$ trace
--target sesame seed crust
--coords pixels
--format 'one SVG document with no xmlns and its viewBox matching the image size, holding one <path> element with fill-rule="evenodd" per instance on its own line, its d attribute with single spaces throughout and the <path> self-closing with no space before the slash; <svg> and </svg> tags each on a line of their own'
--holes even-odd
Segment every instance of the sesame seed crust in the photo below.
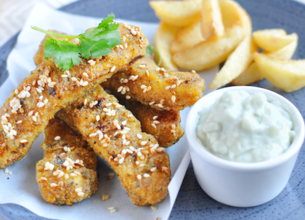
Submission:
<svg viewBox="0 0 305 220">
<path fill-rule="evenodd" d="M 45 151 L 44 158 L 37 163 L 36 168 L 36 177 L 43 199 L 50 203 L 61 205 L 73 205 L 73 204 L 91 196 L 97 189 L 98 185 L 98 180 L 96 171 L 97 161 L 97 157 L 93 150 L 88 146 L 87 142 L 83 140 L 81 136 L 70 128 L 66 123 L 56 117 L 51 119 L 45 130 L 45 140 L 42 146 L 43 150 Z M 62 138 L 59 140 L 54 140 L 59 134 Z"/>
<path fill-rule="evenodd" d="M 188 106 L 192 105 L 203 96 L 202 92 L 204 89 L 204 80 L 199 75 L 188 72 L 175 72 L 167 71 L 163 68 L 159 68 L 149 56 L 145 56 L 144 58 L 140 59 L 133 64 L 130 69 L 116 74 L 107 81 L 102 83 L 103 88 L 110 90 L 116 97 L 126 97 L 128 94 L 129 99 L 138 101 L 145 105 L 149 105 L 152 101 L 155 103 L 151 107 L 161 110 L 181 110 Z M 124 95 L 119 88 L 122 86 L 130 89 L 128 91 L 124 91 Z M 163 103 L 160 102 L 164 99 Z"/>
<path fill-rule="evenodd" d="M 155 204 L 160 202 L 167 196 L 168 192 L 167 187 L 170 180 L 170 175 L 169 158 L 167 153 L 158 151 L 159 147 L 154 137 L 141 131 L 141 126 L 138 120 L 123 106 L 117 105 L 117 101 L 115 97 L 106 93 L 101 87 L 98 87 L 88 95 L 79 99 L 70 106 L 58 112 L 57 116 L 63 119 L 72 127 L 79 131 L 86 139 L 95 152 L 109 163 L 111 167 L 116 173 L 120 181 L 122 186 L 127 192 L 132 202 L 137 205 L 142 206 Z M 91 108 L 83 106 L 81 110 L 76 107 L 82 102 L 85 97 L 90 102 L 96 100 L 100 100 L 100 106 Z M 108 117 L 107 112 L 103 111 L 104 108 L 110 109 L 107 111 L 115 111 L 114 115 Z M 90 136 L 90 134 L 99 132 L 103 133 L 103 138 L 99 139 L 98 135 L 94 136 Z M 162 171 L 161 167 L 168 167 L 167 173 Z M 100 121 L 96 121 L 96 115 L 100 115 Z M 151 168 L 156 167 L 156 169 L 152 173 Z M 143 163 L 146 166 L 138 166 Z M 141 175 L 141 179 L 137 178 Z"/>
<path fill-rule="evenodd" d="M 103 57 L 92 59 L 95 63 L 92 62 L 88 63 L 88 60 L 84 59 L 79 64 L 72 67 L 68 72 L 60 70 L 52 58 L 44 61 L 44 40 L 35 56 L 35 62 L 38 66 L 17 88 L 6 101 L 0 110 L 0 118 L 6 113 L 10 115 L 5 123 L 0 123 L 0 144 L 6 143 L 6 147 L 0 147 L 0 168 L 4 168 L 16 161 L 20 160 L 27 154 L 30 149 L 31 145 L 36 138 L 44 129 L 49 121 L 57 111 L 63 108 L 76 99 L 92 89 L 97 85 L 106 80 L 118 71 L 125 70 L 132 62 L 145 55 L 148 42 L 143 33 L 141 35 L 144 40 L 140 42 L 139 37 L 131 35 L 129 30 L 121 23 L 119 29 L 121 36 L 126 35 L 129 47 L 121 51 L 111 50 L 111 53 Z M 39 113 L 38 115 L 28 116 L 31 111 Z M 83 80 L 82 78 L 85 71 L 89 77 Z M 27 143 L 20 143 L 20 140 L 27 140 Z M 72 81 L 73 76 L 78 81 Z M 38 98 L 43 95 L 42 101 Z M 16 124 L 20 119 L 22 123 Z"/>
<path fill-rule="evenodd" d="M 181 120 L 179 112 L 175 110 L 167 111 L 166 110 L 160 111 L 149 106 L 144 105 L 139 102 L 133 101 L 126 101 L 126 108 L 130 110 L 141 123 L 142 131 L 152 135 L 156 138 L 158 142 L 161 147 L 169 147 L 176 143 L 182 137 L 184 133 L 184 129 L 181 125 Z"/>
</svg>

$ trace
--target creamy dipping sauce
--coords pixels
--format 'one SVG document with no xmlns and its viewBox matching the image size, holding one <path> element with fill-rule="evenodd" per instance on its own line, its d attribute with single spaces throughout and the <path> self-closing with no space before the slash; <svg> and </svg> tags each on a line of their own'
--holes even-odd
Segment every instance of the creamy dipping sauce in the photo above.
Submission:
<svg viewBox="0 0 305 220">
<path fill-rule="evenodd" d="M 291 144 L 295 134 L 293 123 L 290 115 L 281 105 L 278 101 L 269 101 L 263 93 L 255 93 L 252 95 L 244 91 L 228 91 L 222 95 L 220 99 L 211 106 L 203 109 L 199 114 L 199 118 L 196 130 L 197 136 L 208 151 L 215 155 L 228 160 L 239 162 L 257 162 L 271 159 L 276 157 L 286 151 Z"/>
</svg>

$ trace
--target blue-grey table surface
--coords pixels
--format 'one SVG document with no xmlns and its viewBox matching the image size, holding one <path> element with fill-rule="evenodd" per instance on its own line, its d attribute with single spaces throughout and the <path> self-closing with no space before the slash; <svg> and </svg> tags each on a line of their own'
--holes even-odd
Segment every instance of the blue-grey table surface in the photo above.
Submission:
<svg viewBox="0 0 305 220">
<path fill-rule="evenodd" d="M 169 219 L 173 219 L 177 220 L 184 219 L 192 220 L 199 219 L 225 219 L 229 220 L 238 219 L 269 219 L 287 219 L 298 220 L 305 219 L 305 149 L 303 145 L 293 172 L 287 185 L 280 195 L 273 200 L 263 205 L 250 208 L 236 208 L 224 205 L 213 200 L 201 189 L 195 177 L 191 162 L 188 168 L 177 198 Z M 252 18 L 253 26 L 253 30 L 268 28 L 283 28 L 289 33 L 296 32 L 299 36 L 299 44 L 293 59 L 305 59 L 305 5 L 301 3 L 290 0 L 237 0 L 248 12 Z M 147 0 L 82 0 L 63 7 L 59 10 L 75 14 L 96 17 L 104 17 L 110 12 L 114 12 L 116 17 L 126 19 L 147 22 L 157 22 L 159 21 L 150 7 Z M 23 219 L 27 220 L 34 219 L 45 219 L 20 206 L 12 204 L 2 204 L 0 207 L 0 219 L 7 219 L 12 220 Z M 295 92 L 290 93 L 286 93 L 281 90 L 276 88 L 265 80 L 252 85 L 269 89 L 279 93 L 291 101 L 300 111 L 303 117 L 305 116 L 305 88 Z M 0 49 L 0 86 L 4 82 L 8 75 L 6 67 L 6 60 L 9 53 L 15 44 L 17 36 L 17 34 L 4 44 Z"/>
</svg>

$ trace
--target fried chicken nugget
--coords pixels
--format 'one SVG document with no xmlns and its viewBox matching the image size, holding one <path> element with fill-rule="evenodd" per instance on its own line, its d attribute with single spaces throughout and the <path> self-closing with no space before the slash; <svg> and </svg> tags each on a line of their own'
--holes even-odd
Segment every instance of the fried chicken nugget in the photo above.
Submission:
<svg viewBox="0 0 305 220">
<path fill-rule="evenodd" d="M 145 105 L 148 105 L 159 110 L 181 110 L 188 106 L 192 105 L 203 96 L 204 84 L 204 80 L 197 74 L 193 72 L 171 72 L 157 66 L 149 55 L 144 57 L 135 62 L 128 71 L 121 71 L 117 73 L 105 82 L 102 83 L 103 88 L 113 91 L 113 94 L 117 96 L 123 96 L 127 99 L 138 101 Z"/>
<path fill-rule="evenodd" d="M 160 202 L 167 196 L 168 192 L 167 186 L 170 180 L 170 168 L 169 157 L 164 148 L 158 146 L 156 139 L 151 135 L 142 132 L 140 123 L 125 107 L 119 104 L 114 96 L 107 94 L 100 85 L 88 95 L 84 95 L 69 106 L 55 114 L 66 122 L 69 126 L 80 132 L 97 154 L 107 161 L 116 173 L 120 181 L 122 186 L 127 192 L 132 202 L 139 206 L 152 205 Z"/>
<path fill-rule="evenodd" d="M 82 139 L 81 135 L 74 131 L 64 122 L 56 117 L 50 120 L 45 130 L 45 140 L 42 146 L 43 150 L 45 151 L 44 158 L 37 163 L 36 168 L 37 172 L 36 177 L 40 190 L 42 196 L 47 202 L 59 205 L 65 204 L 70 205 L 90 197 L 97 189 L 98 185 L 98 181 L 96 169 L 97 163 L 97 156 L 93 150 L 88 146 L 87 142 Z"/>
<path fill-rule="evenodd" d="M 79 65 L 75 65 L 68 71 L 61 71 L 54 62 L 54 59 L 43 60 L 31 74 L 31 75 L 24 80 L 6 101 L 0 110 L 1 123 L 0 124 L 0 168 L 4 168 L 14 162 L 22 159 L 28 152 L 37 135 L 43 131 L 49 121 L 57 111 L 65 107 L 78 98 L 111 76 L 118 71 L 122 71 L 129 67 L 135 60 L 145 55 L 148 42 L 144 35 L 141 31 L 135 31 L 138 34 L 134 35 L 134 30 L 124 24 L 120 24 L 119 30 L 123 39 L 122 44 L 128 43 L 128 47 L 118 47 L 111 50 L 111 53 L 103 57 L 89 60 L 83 59 Z"/>
<path fill-rule="evenodd" d="M 152 135 L 156 138 L 158 142 L 161 147 L 169 147 L 176 143 L 184 135 L 184 130 L 181 125 L 181 120 L 179 112 L 174 110 L 168 111 L 164 110 L 160 111 L 150 107 L 151 106 L 146 106 L 136 101 L 126 101 L 126 108 L 130 110 L 141 123 L 142 131 Z"/>
</svg>

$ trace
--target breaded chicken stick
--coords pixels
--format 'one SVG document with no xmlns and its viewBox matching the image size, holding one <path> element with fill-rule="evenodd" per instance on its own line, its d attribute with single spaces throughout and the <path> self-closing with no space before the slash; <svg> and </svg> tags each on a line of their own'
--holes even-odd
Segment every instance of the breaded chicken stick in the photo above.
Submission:
<svg viewBox="0 0 305 220">
<path fill-rule="evenodd" d="M 97 156 L 93 150 L 88 146 L 87 142 L 82 139 L 81 135 L 74 131 L 64 122 L 56 117 L 50 120 L 45 130 L 45 140 L 42 146 L 43 150 L 45 151 L 44 158 L 37 163 L 36 168 L 37 172 L 36 177 L 40 190 L 42 196 L 47 202 L 59 205 L 72 205 L 85 199 L 90 197 L 97 189 L 98 185 L 98 181 L 96 169 L 97 163 Z"/>
<path fill-rule="evenodd" d="M 192 105 L 203 96 L 204 85 L 204 81 L 197 73 L 183 72 L 175 72 L 167 71 L 162 68 L 159 68 L 149 56 L 145 56 L 145 57 L 135 62 L 128 71 L 121 71 L 117 73 L 105 82 L 102 83 L 103 88 L 108 89 L 114 92 L 113 94 L 117 96 L 123 96 L 127 99 L 138 101 L 145 105 L 148 105 L 159 110 L 181 110 L 188 106 Z"/>
<path fill-rule="evenodd" d="M 115 97 L 106 93 L 101 86 L 91 92 L 91 93 L 78 99 L 73 103 L 60 111 L 56 115 L 66 122 L 71 127 L 80 132 L 97 154 L 107 161 L 116 173 L 120 181 L 122 186 L 127 192 L 132 202 L 137 205 L 142 206 L 155 204 L 160 202 L 167 196 L 168 192 L 167 186 L 170 180 L 170 168 L 169 157 L 164 148 L 158 146 L 156 139 L 151 135 L 142 132 L 140 123 L 124 106 L 120 105 Z"/>
<path fill-rule="evenodd" d="M 152 135 L 156 138 L 160 146 L 164 147 L 168 147 L 172 145 L 178 141 L 182 137 L 184 133 L 183 129 L 180 124 L 180 117 L 179 112 L 175 110 L 169 111 L 161 111 L 154 109 L 150 107 L 146 107 L 138 102 L 133 102 L 131 101 L 127 103 L 134 103 L 127 106 L 127 108 L 133 112 L 133 113 L 141 123 L 142 129 L 143 131 Z M 46 36 L 46 37 L 42 42 L 37 52 L 34 57 L 34 60 L 37 65 L 44 60 L 44 45 L 45 39 L 50 36 Z M 158 121 L 152 118 L 156 116 L 158 117 Z M 73 42 L 73 39 L 65 39 L 71 42 Z M 55 31 L 51 31 L 59 34 L 63 34 L 62 33 Z M 120 98 L 124 98 L 121 95 Z"/>
<path fill-rule="evenodd" d="M 135 101 L 126 101 L 126 108 L 132 112 L 135 116 L 141 123 L 142 131 L 152 135 L 156 138 L 158 142 L 161 147 L 169 147 L 176 143 L 184 135 L 184 130 L 180 124 L 181 122 L 179 111 L 171 110 L 173 111 L 165 111 L 167 110 L 160 111 Z"/>
<path fill-rule="evenodd" d="M 126 70 L 132 62 L 146 54 L 145 53 L 148 42 L 141 31 L 137 31 L 132 27 L 120 24 L 119 30 L 123 39 L 122 44 L 129 46 L 123 48 L 119 47 L 111 50 L 111 53 L 103 57 L 89 60 L 83 59 L 78 66 L 74 66 L 68 71 L 62 71 L 58 68 L 53 59 L 45 60 L 37 66 L 37 67 L 18 87 L 6 101 L 0 110 L 1 123 L 0 124 L 0 168 L 4 168 L 14 162 L 22 159 L 28 152 L 32 143 L 36 139 L 37 135 L 43 131 L 49 121 L 57 111 L 65 107 L 79 97 L 84 95 L 90 90 L 111 76 L 118 71 Z"/>
</svg>

